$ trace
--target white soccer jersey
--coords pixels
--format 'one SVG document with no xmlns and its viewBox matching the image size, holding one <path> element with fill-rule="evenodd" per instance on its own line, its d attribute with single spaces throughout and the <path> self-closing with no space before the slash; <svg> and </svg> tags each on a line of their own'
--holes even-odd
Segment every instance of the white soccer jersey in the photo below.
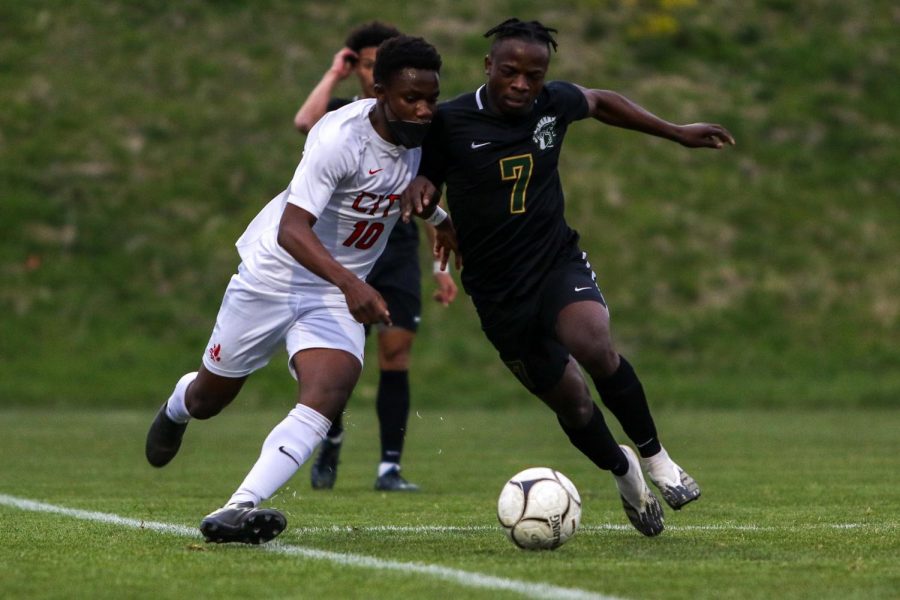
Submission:
<svg viewBox="0 0 900 600">
<path fill-rule="evenodd" d="M 388 143 L 375 131 L 368 116 L 375 105 L 374 98 L 355 102 L 325 115 L 311 131 L 304 148 L 303 156 L 287 189 L 269 202 L 250 224 L 236 244 L 244 265 L 258 279 L 277 289 L 296 290 L 302 287 L 320 288 L 323 293 L 339 292 L 335 286 L 304 268 L 277 243 L 278 228 L 286 203 L 291 202 L 317 217 L 313 231 L 336 260 L 364 280 L 382 251 L 400 214 L 400 195 L 417 173 L 421 156 L 421 149 L 408 149 Z"/>
</svg>

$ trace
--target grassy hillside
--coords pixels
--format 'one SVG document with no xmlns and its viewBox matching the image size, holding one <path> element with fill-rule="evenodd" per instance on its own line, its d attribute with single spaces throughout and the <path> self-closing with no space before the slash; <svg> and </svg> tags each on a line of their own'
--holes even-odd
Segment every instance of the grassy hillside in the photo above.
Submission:
<svg viewBox="0 0 900 600">
<path fill-rule="evenodd" d="M 59 2 L 47 1 L 0 3 L 0 404 L 82 404 L 155 406 L 182 372 L 196 367 L 227 280 L 238 262 L 233 242 L 260 207 L 286 185 L 300 156 L 302 138 L 292 129 L 292 116 L 354 24 L 377 17 L 427 37 L 443 52 L 445 99 L 482 82 L 483 31 L 509 15 L 539 19 L 561 31 L 550 75 L 594 87 L 617 89 L 670 121 L 721 121 L 737 136 L 739 146 L 722 153 L 690 151 L 667 142 L 585 121 L 571 128 L 562 162 L 570 223 L 580 230 L 613 311 L 617 341 L 639 369 L 657 403 L 720 405 L 895 405 L 900 389 L 900 186 L 897 106 L 900 102 L 898 10 L 887 0 L 853 4 L 764 0 L 743 3 L 652 0 L 538 2 L 534 1 L 397 3 L 333 2 Z M 446 310 L 428 306 L 415 358 L 416 403 L 429 404 L 478 402 L 513 403 L 525 398 L 483 337 L 467 299 Z M 280 356 L 248 386 L 243 402 L 288 404 L 293 387 Z M 368 370 L 358 396 L 371 399 L 374 378 Z"/>
</svg>

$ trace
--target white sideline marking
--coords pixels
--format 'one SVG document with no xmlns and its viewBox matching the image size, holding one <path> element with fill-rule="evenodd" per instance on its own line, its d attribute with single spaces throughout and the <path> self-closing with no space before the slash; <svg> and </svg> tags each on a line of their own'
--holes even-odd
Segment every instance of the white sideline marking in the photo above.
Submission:
<svg viewBox="0 0 900 600">
<path fill-rule="evenodd" d="M 369 556 L 326 551 L 273 542 L 259 547 L 266 551 L 318 560 L 324 560 L 343 565 L 380 570 L 418 573 L 467 587 L 514 592 L 530 598 L 556 598 L 578 600 L 623 600 L 616 597 L 598 594 L 590 591 L 511 579 L 434 565 L 385 560 Z M 23 510 L 56 514 L 83 520 L 105 523 L 137 529 L 145 529 L 194 538 L 200 537 L 196 528 L 124 517 L 114 514 L 68 508 L 22 498 L 0 494 L 0 504 Z"/>
</svg>

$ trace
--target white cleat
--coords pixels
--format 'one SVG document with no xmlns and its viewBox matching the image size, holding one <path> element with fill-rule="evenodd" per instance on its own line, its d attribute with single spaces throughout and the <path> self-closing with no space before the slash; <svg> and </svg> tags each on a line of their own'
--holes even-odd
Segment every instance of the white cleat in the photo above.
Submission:
<svg viewBox="0 0 900 600">
<path fill-rule="evenodd" d="M 658 500 L 646 484 L 637 455 L 629 446 L 619 445 L 628 460 L 629 468 L 625 475 L 614 477 L 623 505 L 625 512 L 633 526 L 645 536 L 652 537 L 661 533 L 664 528 L 664 517 L 662 508 Z"/>
<path fill-rule="evenodd" d="M 660 453 L 646 459 L 642 458 L 641 463 L 651 480 L 659 489 L 664 499 L 671 508 L 679 510 L 685 505 L 699 498 L 701 494 L 699 487 L 692 477 L 685 472 L 682 468 L 669 458 L 664 448 Z"/>
</svg>

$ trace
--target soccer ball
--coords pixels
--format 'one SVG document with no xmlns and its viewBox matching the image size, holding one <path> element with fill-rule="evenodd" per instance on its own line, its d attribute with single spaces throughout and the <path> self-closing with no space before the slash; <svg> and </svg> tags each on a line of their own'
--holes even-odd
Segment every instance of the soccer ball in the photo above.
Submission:
<svg viewBox="0 0 900 600">
<path fill-rule="evenodd" d="M 551 468 L 536 467 L 524 470 L 512 477 L 504 486 L 499 496 L 497 513 L 499 521 L 510 540 L 520 548 L 532 550 L 557 548 L 574 535 L 580 523 L 581 511 L 580 495 L 574 485 L 567 477 Z"/>
</svg>

